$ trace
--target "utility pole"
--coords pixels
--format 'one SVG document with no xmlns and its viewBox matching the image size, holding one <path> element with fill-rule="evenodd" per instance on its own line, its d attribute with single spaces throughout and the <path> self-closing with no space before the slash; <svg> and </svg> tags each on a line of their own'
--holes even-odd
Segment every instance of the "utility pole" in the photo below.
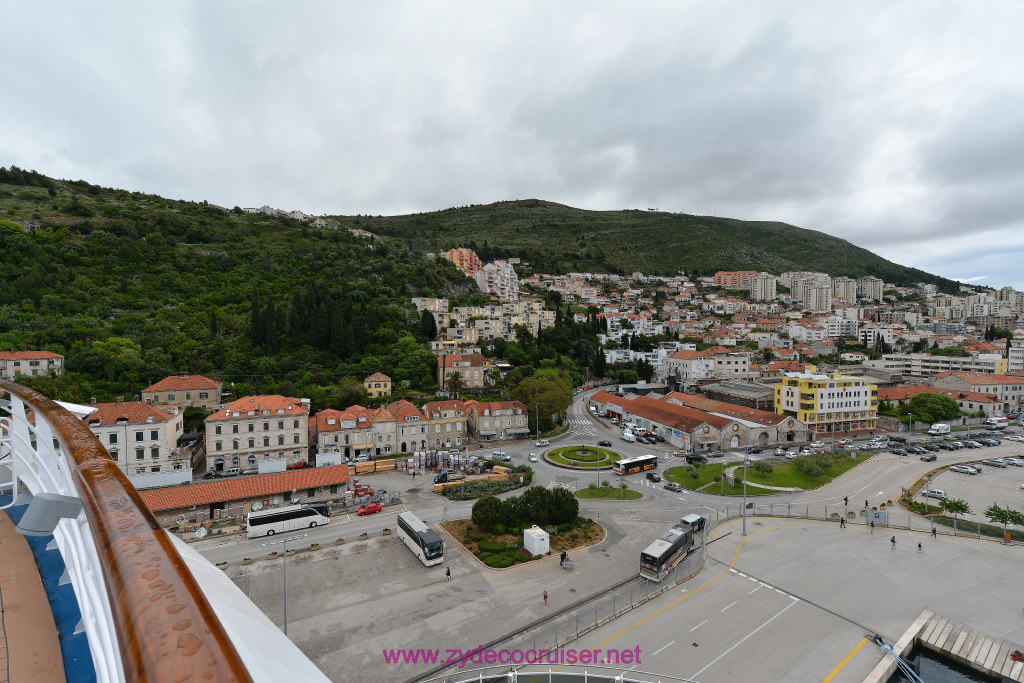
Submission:
<svg viewBox="0 0 1024 683">
<path fill-rule="evenodd" d="M 743 495 L 743 513 L 742 536 L 746 536 L 746 512 L 747 508 L 746 501 L 746 490 L 747 468 L 749 457 L 747 454 L 744 458 Z"/>
</svg>

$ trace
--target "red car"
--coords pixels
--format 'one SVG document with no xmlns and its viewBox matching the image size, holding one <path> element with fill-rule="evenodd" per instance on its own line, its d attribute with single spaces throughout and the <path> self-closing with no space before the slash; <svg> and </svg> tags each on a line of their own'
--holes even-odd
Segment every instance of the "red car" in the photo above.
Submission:
<svg viewBox="0 0 1024 683">
<path fill-rule="evenodd" d="M 288 465 L 288 468 L 294 470 L 303 469 L 311 467 L 311 466 L 308 462 L 303 460 L 304 461 L 299 461 Z"/>
<path fill-rule="evenodd" d="M 359 509 L 356 516 L 361 516 L 376 513 L 381 511 L 382 507 L 379 503 L 370 503 Z"/>
</svg>

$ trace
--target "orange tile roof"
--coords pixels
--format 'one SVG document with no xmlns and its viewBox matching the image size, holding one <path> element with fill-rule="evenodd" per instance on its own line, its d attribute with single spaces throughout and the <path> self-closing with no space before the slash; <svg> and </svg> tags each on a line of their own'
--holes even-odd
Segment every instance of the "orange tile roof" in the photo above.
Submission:
<svg viewBox="0 0 1024 683">
<path fill-rule="evenodd" d="M 40 351 L 16 351 L 0 352 L 0 360 L 22 360 L 44 358 L 63 358 L 62 355 L 42 350 Z"/>
<path fill-rule="evenodd" d="M 364 379 L 364 382 L 390 382 L 391 378 L 379 372 L 377 372 Z"/>
<path fill-rule="evenodd" d="M 263 475 L 246 475 L 183 486 L 144 490 L 139 493 L 146 505 L 154 512 L 207 504 L 270 496 L 294 490 L 346 484 L 350 481 L 349 469 L 346 464 Z"/>
<path fill-rule="evenodd" d="M 308 415 L 308 410 L 302 406 L 299 399 L 286 397 L 278 395 L 261 395 L 241 398 L 225 406 L 210 416 L 206 421 L 229 419 L 233 418 L 235 412 L 240 413 L 239 417 L 248 416 L 250 411 L 254 413 L 252 417 L 261 417 L 264 410 L 270 410 L 270 416 L 278 415 L 277 409 L 285 410 L 283 415 Z"/>
<path fill-rule="evenodd" d="M 169 376 L 151 385 L 142 391 L 146 392 L 167 391 L 194 389 L 214 389 L 222 387 L 222 383 L 200 375 L 189 375 L 184 377 L 178 376 Z"/>
<path fill-rule="evenodd" d="M 177 409 L 172 406 L 164 406 L 165 410 L 159 407 L 142 402 L 125 402 L 123 403 L 100 403 L 95 405 L 96 410 L 85 418 L 85 422 L 90 426 L 107 426 L 116 424 L 117 420 L 124 418 L 128 419 L 129 424 L 145 424 L 148 418 L 152 417 L 154 422 L 164 422 L 173 418 L 177 413 Z"/>
<path fill-rule="evenodd" d="M 429 418 L 436 416 L 439 418 L 441 411 L 461 411 L 465 412 L 466 408 L 466 404 L 460 400 L 447 400 L 443 401 L 435 401 L 424 404 L 423 409 L 423 413 Z"/>
</svg>

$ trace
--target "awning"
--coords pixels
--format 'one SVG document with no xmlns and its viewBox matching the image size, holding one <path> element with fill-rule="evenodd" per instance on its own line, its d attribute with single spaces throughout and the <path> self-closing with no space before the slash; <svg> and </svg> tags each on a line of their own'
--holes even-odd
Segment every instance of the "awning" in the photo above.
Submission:
<svg viewBox="0 0 1024 683">
<path fill-rule="evenodd" d="M 528 427 L 523 427 L 521 428 L 512 428 L 504 430 L 508 434 L 516 434 L 529 433 L 530 431 Z"/>
<path fill-rule="evenodd" d="M 214 460 L 215 463 L 224 463 L 224 459 L 219 457 Z"/>
<path fill-rule="evenodd" d="M 481 436 L 492 436 L 496 435 L 496 431 L 481 431 L 477 433 Z"/>
<path fill-rule="evenodd" d="M 256 456 L 252 454 L 251 453 L 248 457 L 248 460 L 251 462 L 256 460 Z"/>
</svg>

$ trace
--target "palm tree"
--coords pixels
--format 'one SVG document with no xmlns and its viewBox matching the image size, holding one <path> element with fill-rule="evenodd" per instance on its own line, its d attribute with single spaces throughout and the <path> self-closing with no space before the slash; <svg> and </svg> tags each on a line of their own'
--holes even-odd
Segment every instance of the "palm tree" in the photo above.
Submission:
<svg viewBox="0 0 1024 683">
<path fill-rule="evenodd" d="M 954 517 L 954 534 L 956 533 L 957 527 L 957 515 L 962 514 L 973 514 L 969 504 L 962 499 L 945 499 L 940 502 L 940 507 L 946 512 L 952 513 Z"/>
<path fill-rule="evenodd" d="M 465 382 L 460 372 L 456 371 L 449 375 L 446 381 L 446 388 L 455 399 L 458 399 L 460 393 L 465 387 Z"/>
</svg>

